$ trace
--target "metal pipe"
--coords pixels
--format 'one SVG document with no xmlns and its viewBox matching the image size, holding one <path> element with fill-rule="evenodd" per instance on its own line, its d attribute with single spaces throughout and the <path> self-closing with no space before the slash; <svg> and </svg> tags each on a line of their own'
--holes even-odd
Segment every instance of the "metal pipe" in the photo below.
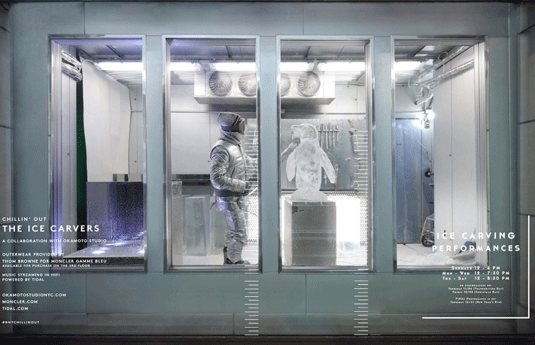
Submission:
<svg viewBox="0 0 535 345">
<path fill-rule="evenodd" d="M 436 62 L 430 67 L 425 70 L 417 76 L 416 80 L 418 81 L 426 75 L 433 72 L 435 70 L 439 68 L 471 47 L 469 46 L 461 46 L 454 48 L 447 56 L 442 59 L 441 59 Z"/>
<path fill-rule="evenodd" d="M 63 62 L 64 61 L 67 62 L 76 68 L 76 69 L 81 70 L 81 63 L 75 58 L 70 54 L 64 51 L 61 52 Z"/>
<path fill-rule="evenodd" d="M 450 77 L 461 72 L 470 68 L 474 66 L 474 61 L 472 60 L 452 69 L 451 70 L 440 75 L 436 77 L 421 83 L 420 84 L 421 87 L 427 87 L 431 88 L 442 80 L 446 78 Z"/>
<path fill-rule="evenodd" d="M 61 68 L 62 72 L 74 79 L 78 82 L 82 80 L 81 66 L 82 66 L 80 62 L 70 54 L 65 51 L 61 51 L 61 57 L 62 61 L 61 64 Z"/>
<path fill-rule="evenodd" d="M 433 98 L 433 94 L 432 90 L 434 86 L 444 79 L 448 78 L 470 68 L 474 66 L 474 62 L 475 61 L 471 60 L 449 71 L 439 75 L 436 77 L 426 81 L 419 84 L 421 96 L 415 99 L 415 104 L 418 105 L 428 101 Z M 427 89 L 429 94 L 424 95 L 424 90 Z"/>
<path fill-rule="evenodd" d="M 432 91 L 430 86 L 426 85 L 421 85 L 420 88 L 420 92 L 421 96 L 416 98 L 414 102 L 417 105 L 424 103 L 431 99 L 434 95 Z M 427 94 L 425 94 L 424 90 L 427 90 Z"/>
<path fill-rule="evenodd" d="M 78 82 L 82 80 L 82 76 L 81 71 L 70 65 L 63 63 L 62 64 L 61 69 L 63 73 L 64 73 L 74 79 Z"/>
</svg>

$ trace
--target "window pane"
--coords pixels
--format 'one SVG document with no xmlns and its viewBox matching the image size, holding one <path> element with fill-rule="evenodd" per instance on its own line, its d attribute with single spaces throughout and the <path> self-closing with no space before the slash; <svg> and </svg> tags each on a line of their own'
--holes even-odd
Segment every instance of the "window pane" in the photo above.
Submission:
<svg viewBox="0 0 535 345">
<path fill-rule="evenodd" d="M 177 38 L 167 40 L 168 59 L 167 68 L 167 131 L 169 136 L 168 149 L 169 198 L 170 202 L 167 245 L 169 268 L 194 268 L 216 266 L 216 268 L 243 268 L 258 265 L 259 222 L 258 213 L 258 128 L 256 104 L 257 83 L 255 39 L 190 39 Z"/>
<path fill-rule="evenodd" d="M 430 268 L 434 267 L 487 265 L 486 208 L 486 136 L 484 100 L 484 43 L 476 40 L 400 40 L 395 42 L 395 75 L 396 113 L 395 126 L 396 148 L 397 266 L 403 268 Z"/>
<path fill-rule="evenodd" d="M 52 160 L 53 164 L 52 255 L 60 264 L 67 259 L 81 263 L 72 268 L 114 268 L 143 269 L 145 261 L 144 195 L 142 178 L 144 157 L 144 128 L 142 69 L 142 39 L 58 39 L 52 41 Z"/>
<path fill-rule="evenodd" d="M 369 75 L 366 58 L 368 47 L 368 41 L 334 40 L 283 40 L 281 44 L 280 85 L 281 118 L 280 123 L 281 165 L 281 251 L 283 267 L 332 267 L 351 266 L 368 267 L 370 262 L 370 224 L 369 220 L 370 190 L 370 108 Z"/>
</svg>

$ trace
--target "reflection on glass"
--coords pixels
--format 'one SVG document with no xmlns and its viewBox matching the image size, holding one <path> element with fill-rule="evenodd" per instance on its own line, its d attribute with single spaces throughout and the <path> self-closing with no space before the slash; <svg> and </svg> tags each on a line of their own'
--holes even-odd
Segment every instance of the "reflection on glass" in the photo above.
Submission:
<svg viewBox="0 0 535 345">
<path fill-rule="evenodd" d="M 403 268 L 420 268 L 487 265 L 486 241 L 482 235 L 487 231 L 485 226 L 486 200 L 485 164 L 483 144 L 485 137 L 480 134 L 481 129 L 485 130 L 480 104 L 484 98 L 484 56 L 483 43 L 473 40 L 400 40 L 395 42 L 395 75 L 396 113 L 395 126 L 396 148 L 396 217 L 397 265 Z"/>
<path fill-rule="evenodd" d="M 370 259 L 369 239 L 371 231 L 369 225 L 370 176 L 369 151 L 369 95 L 365 61 L 368 41 L 302 41 L 282 40 L 281 45 L 280 86 L 281 108 L 280 132 L 281 154 L 281 252 L 283 267 L 320 268 L 347 266 L 369 267 Z"/>
<path fill-rule="evenodd" d="M 52 257 L 77 260 L 92 259 L 90 267 L 125 267 L 142 269 L 145 260 L 144 197 L 142 178 L 144 157 L 144 124 L 142 90 L 142 39 L 114 39 L 58 39 L 52 41 L 52 73 L 53 183 L 53 206 L 52 223 L 59 230 L 52 233 Z"/>
<path fill-rule="evenodd" d="M 168 268 L 189 268 L 216 267 L 223 269 L 256 267 L 258 263 L 258 221 L 258 171 L 256 162 L 258 158 L 258 130 L 256 112 L 257 79 L 255 57 L 256 59 L 255 39 L 177 39 L 168 39 L 167 49 L 169 53 L 167 87 L 169 153 L 167 160 L 170 188 L 170 214 L 167 234 Z M 239 124 L 227 123 L 223 119 L 240 119 Z"/>
</svg>

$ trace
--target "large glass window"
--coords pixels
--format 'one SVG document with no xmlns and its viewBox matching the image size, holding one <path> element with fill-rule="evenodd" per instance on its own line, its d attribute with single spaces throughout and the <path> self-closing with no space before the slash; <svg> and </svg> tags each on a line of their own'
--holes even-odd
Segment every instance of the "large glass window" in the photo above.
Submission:
<svg viewBox="0 0 535 345">
<path fill-rule="evenodd" d="M 209 38 L 166 38 L 166 77 L 167 185 L 168 216 L 167 231 L 167 268 L 172 269 L 184 268 L 201 269 L 249 269 L 258 265 L 259 226 L 258 187 L 258 151 L 256 38 L 227 39 Z"/>
<path fill-rule="evenodd" d="M 370 215 L 371 195 L 370 133 L 371 105 L 369 54 L 369 40 L 334 40 L 282 39 L 280 43 L 280 132 L 281 162 L 280 168 L 281 202 L 281 252 L 283 268 L 313 268 L 370 267 L 371 261 L 370 239 L 371 231 Z"/>
<path fill-rule="evenodd" d="M 143 40 L 139 38 L 98 38 L 63 38 L 51 40 L 51 105 L 52 221 L 51 226 L 53 267 L 68 267 L 78 269 L 111 268 L 144 270 L 145 256 L 144 198 L 143 178 L 144 156 L 144 107 L 142 73 L 143 69 Z"/>
<path fill-rule="evenodd" d="M 486 184 L 485 57 L 484 43 L 480 40 L 457 39 L 453 40 L 412 39 L 408 40 L 395 40 L 395 63 L 396 215 L 397 268 L 421 268 L 471 266 L 487 267 L 487 249 L 488 242 L 486 217 L 487 211 Z"/>
</svg>

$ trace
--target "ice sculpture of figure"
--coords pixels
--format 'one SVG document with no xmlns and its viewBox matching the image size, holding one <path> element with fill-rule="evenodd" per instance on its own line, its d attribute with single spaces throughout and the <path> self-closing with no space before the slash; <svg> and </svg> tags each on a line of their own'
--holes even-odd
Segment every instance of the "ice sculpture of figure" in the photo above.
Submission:
<svg viewBox="0 0 535 345">
<path fill-rule="evenodd" d="M 250 192 L 256 177 L 254 171 L 248 171 L 247 166 L 251 165 L 256 166 L 256 161 L 250 157 L 242 150 L 241 143 L 245 129 L 245 122 L 243 118 L 233 113 L 224 112 L 219 114 L 217 120 L 221 127 L 221 137 L 213 146 L 210 157 L 211 161 L 211 170 L 210 177 L 212 184 L 215 189 L 216 201 L 218 209 L 225 212 L 228 227 L 225 233 L 224 264 L 244 264 L 241 254 L 246 241 L 246 229 L 245 214 L 247 203 L 247 196 Z"/>
<path fill-rule="evenodd" d="M 331 183 L 335 183 L 335 171 L 333 166 L 327 155 L 319 145 L 318 134 L 316 127 L 307 123 L 303 123 L 299 125 L 293 125 L 291 128 L 294 133 L 299 136 L 300 140 L 299 144 L 288 158 L 286 170 L 288 180 L 291 181 L 295 176 L 297 189 L 291 196 L 291 200 L 316 201 L 327 201 L 327 196 L 320 191 L 321 184 L 322 168 L 324 169 Z"/>
</svg>

